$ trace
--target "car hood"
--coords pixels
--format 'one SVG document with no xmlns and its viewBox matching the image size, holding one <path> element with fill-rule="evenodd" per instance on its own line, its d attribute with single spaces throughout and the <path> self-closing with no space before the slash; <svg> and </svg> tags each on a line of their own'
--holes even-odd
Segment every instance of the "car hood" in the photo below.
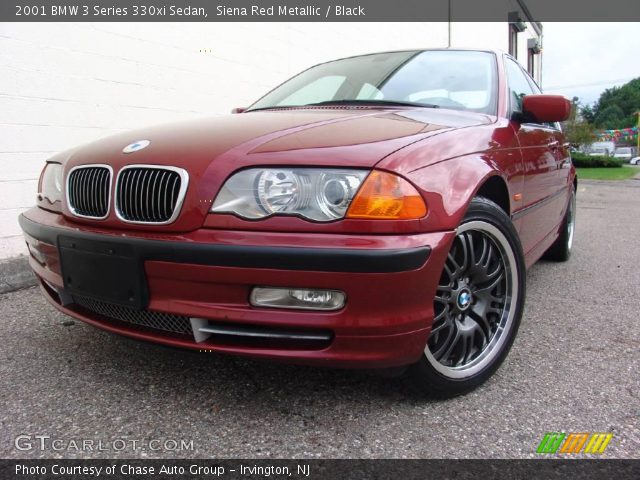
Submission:
<svg viewBox="0 0 640 480">
<path fill-rule="evenodd" d="M 140 163 L 181 166 L 196 174 L 207 169 L 212 161 L 224 154 L 232 154 L 236 161 L 242 155 L 247 159 L 239 163 L 269 163 L 274 156 L 294 153 L 288 161 L 294 164 L 308 164 L 314 161 L 308 155 L 314 150 L 324 159 L 319 163 L 371 167 L 391 152 L 443 130 L 490 123 L 493 117 L 449 110 L 429 109 L 378 109 L 353 107 L 344 109 L 328 108 L 268 110 L 186 121 L 130 131 L 102 139 L 75 149 L 68 157 L 69 166 L 92 163 L 106 163 L 117 169 L 127 164 Z M 140 140 L 150 140 L 149 146 L 142 150 L 127 154 L 122 151 L 124 147 Z M 305 150 L 305 157 L 294 154 Z"/>
<path fill-rule="evenodd" d="M 371 168 L 388 155 L 414 143 L 450 130 L 494 122 L 496 117 L 442 109 L 333 107 L 325 108 L 284 109 L 260 111 L 179 122 L 121 133 L 77 148 L 54 159 L 65 163 L 65 172 L 76 166 L 84 164 L 106 164 L 112 166 L 115 174 L 124 166 L 135 164 L 177 166 L 188 170 L 190 182 L 187 198 L 193 204 L 210 203 L 224 181 L 232 172 L 245 167 L 259 165 L 285 165 L 330 166 Z M 123 147 L 144 139 L 150 142 L 146 148 L 130 153 L 123 153 Z M 189 225 L 176 225 L 176 228 L 198 228 L 195 222 Z"/>
</svg>

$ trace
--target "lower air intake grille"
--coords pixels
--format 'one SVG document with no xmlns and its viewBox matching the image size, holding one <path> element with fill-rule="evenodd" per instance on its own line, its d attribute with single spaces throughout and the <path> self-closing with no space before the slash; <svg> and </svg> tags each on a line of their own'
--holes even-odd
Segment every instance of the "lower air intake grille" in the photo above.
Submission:
<svg viewBox="0 0 640 480">
<path fill-rule="evenodd" d="M 127 222 L 153 224 L 165 224 L 173 222 L 179 213 L 187 186 L 188 178 L 186 171 L 172 167 L 134 165 L 125 168 L 119 172 L 116 188 L 116 212 L 121 219 Z"/>
<path fill-rule="evenodd" d="M 180 334 L 192 335 L 192 329 L 189 317 L 153 311 L 145 310 L 138 310 L 133 308 L 96 300 L 81 296 L 73 296 L 73 300 L 75 304 L 83 309 L 110 319 L 116 320 L 149 328 Z"/>
</svg>

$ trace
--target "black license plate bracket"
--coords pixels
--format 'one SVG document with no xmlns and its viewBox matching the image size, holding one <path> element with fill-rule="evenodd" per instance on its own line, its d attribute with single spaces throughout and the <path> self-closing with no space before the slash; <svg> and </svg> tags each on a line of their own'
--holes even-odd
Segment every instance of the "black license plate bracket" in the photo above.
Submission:
<svg viewBox="0 0 640 480">
<path fill-rule="evenodd" d="M 147 307 L 148 299 L 146 280 L 144 272 L 143 263 L 132 246 L 122 242 L 97 241 L 67 236 L 59 236 L 58 243 L 64 287 L 66 292 L 98 300 L 141 309 Z"/>
</svg>

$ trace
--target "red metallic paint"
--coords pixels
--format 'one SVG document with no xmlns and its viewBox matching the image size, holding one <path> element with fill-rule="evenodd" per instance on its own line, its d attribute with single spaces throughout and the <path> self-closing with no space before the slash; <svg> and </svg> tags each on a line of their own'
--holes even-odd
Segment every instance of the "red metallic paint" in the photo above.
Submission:
<svg viewBox="0 0 640 480">
<path fill-rule="evenodd" d="M 402 236 L 313 234 L 303 244 L 310 247 L 340 248 L 353 247 L 372 249 L 409 248 L 431 244 L 433 251 L 426 263 L 419 269 L 405 272 L 378 274 L 293 271 L 205 266 L 152 261 L 145 262 L 145 270 L 151 298 L 148 309 L 183 315 L 257 325 L 308 328 L 325 328 L 334 331 L 335 338 L 329 347 L 323 350 L 289 351 L 220 345 L 212 342 L 196 343 L 192 340 L 174 339 L 164 334 L 141 333 L 132 328 L 118 327 L 96 318 L 88 319 L 72 309 L 64 307 L 51 298 L 52 303 L 63 312 L 105 329 L 164 344 L 199 349 L 210 349 L 241 354 L 287 358 L 306 363 L 369 368 L 402 365 L 418 359 L 428 334 L 434 306 L 424 298 L 433 297 L 439 276 L 432 273 L 443 263 L 454 232 Z M 347 307 L 335 312 L 307 312 L 252 308 L 248 302 L 250 290 L 255 285 L 290 286 L 339 289 L 347 293 Z M 228 245 L 301 246 L 300 236 L 295 234 L 233 231 L 201 229 L 181 235 L 170 235 L 170 239 L 196 243 L 213 243 Z M 30 264 L 36 275 L 57 288 L 63 288 L 56 248 L 40 242 L 40 248 L 48 252 L 47 266 L 42 265 L 30 257 Z M 59 215 L 34 208 L 24 214 L 27 218 L 40 224 L 61 229 L 70 235 L 77 226 Z M 162 235 L 148 235 L 143 232 L 127 231 L 127 237 L 163 239 Z M 124 234 L 94 227 L 88 230 L 110 236 Z"/>
<path fill-rule="evenodd" d="M 61 215 L 44 210 L 47 204 L 30 210 L 24 216 L 36 222 L 72 233 L 75 229 L 113 236 L 209 244 L 262 246 L 391 249 L 431 246 L 431 255 L 421 268 L 406 272 L 378 274 L 290 271 L 270 269 L 220 267 L 147 261 L 145 266 L 152 310 L 243 323 L 277 326 L 329 328 L 336 334 L 332 344 L 324 350 L 288 350 L 219 345 L 118 326 L 97 318 L 89 318 L 56 302 L 47 286 L 42 291 L 59 310 L 105 330 L 168 345 L 324 365 L 373 368 L 410 364 L 421 356 L 433 318 L 433 297 L 454 233 L 474 195 L 489 178 L 498 177 L 508 191 L 510 213 L 519 232 L 528 265 L 534 263 L 557 236 L 575 174 L 559 131 L 511 120 L 502 55 L 498 54 L 498 106 L 497 117 L 443 109 L 423 109 L 410 107 L 294 108 L 253 112 L 186 122 L 119 134 L 55 156 L 50 161 L 64 163 L 65 174 L 76 165 L 102 163 L 112 165 L 115 174 L 127 164 L 179 165 L 189 170 L 190 182 L 181 214 L 173 224 L 160 226 L 125 224 L 119 221 L 112 210 L 104 221 L 74 218 L 63 201 Z M 429 213 L 423 219 L 398 221 L 352 219 L 318 224 L 298 218 L 274 217 L 254 222 L 226 214 L 208 214 L 211 204 L 224 181 L 238 169 L 263 165 L 374 168 L 400 174 L 414 185 L 427 202 Z M 347 306 L 340 311 L 320 313 L 252 308 L 248 302 L 250 288 L 255 285 L 341 289 L 347 293 Z M 57 288 L 63 287 L 56 246 L 38 243 L 47 260 L 46 267 L 30 259 L 36 275 Z M 143 138 L 151 141 L 149 148 L 130 154 L 121 153 L 123 146 Z M 544 114 L 541 100 L 524 98 L 524 105 Z"/>
<path fill-rule="evenodd" d="M 236 170 L 257 165 L 302 165 L 371 168 L 381 159 L 413 142 L 418 142 L 443 131 L 489 123 L 495 119 L 490 117 L 453 111 L 423 111 L 404 108 L 381 109 L 335 110 L 324 109 L 293 109 L 253 112 L 188 122 L 124 133 L 101 140 L 56 157 L 55 161 L 65 161 L 65 175 L 73 167 L 87 163 L 108 164 L 114 168 L 114 176 L 124 166 L 132 163 L 188 166 L 190 185 L 180 217 L 173 224 L 164 226 L 126 225 L 128 229 L 181 232 L 193 230 L 205 225 L 216 228 L 295 231 L 407 233 L 425 231 L 420 222 L 343 221 L 330 223 L 316 223 L 288 218 L 271 218 L 259 222 L 244 220 L 228 215 L 207 215 L 212 201 L 225 180 Z M 64 204 L 63 213 L 78 223 L 92 225 L 97 223 L 115 229 L 122 229 L 125 225 L 117 219 L 114 212 L 101 222 L 73 217 Z M 124 146 L 141 139 L 151 140 L 150 147 L 132 154 L 121 153 Z M 353 131 L 353 144 L 345 145 L 344 136 L 332 137 L 340 130 Z M 407 135 L 390 139 L 388 132 L 400 129 Z M 273 150 L 275 141 L 280 150 Z M 372 129 L 372 122 L 380 125 Z"/>
<path fill-rule="evenodd" d="M 523 98 L 523 110 L 539 122 L 560 122 L 568 119 L 572 108 L 571 102 L 563 96 L 555 95 L 537 94 L 539 95 L 528 95 Z"/>
<path fill-rule="evenodd" d="M 421 355 L 429 333 L 428 329 L 406 332 L 397 335 L 336 337 L 329 348 L 322 350 L 294 350 L 236 347 L 228 345 L 220 345 L 206 341 L 197 345 L 193 341 L 160 333 L 153 333 L 97 320 L 59 304 L 54 300 L 49 290 L 42 285 L 41 289 L 46 299 L 59 310 L 64 313 L 103 330 L 143 341 L 147 341 L 168 346 L 210 352 L 229 354 L 309 365 L 346 368 L 365 368 L 369 369 L 398 367 L 416 362 Z"/>
</svg>

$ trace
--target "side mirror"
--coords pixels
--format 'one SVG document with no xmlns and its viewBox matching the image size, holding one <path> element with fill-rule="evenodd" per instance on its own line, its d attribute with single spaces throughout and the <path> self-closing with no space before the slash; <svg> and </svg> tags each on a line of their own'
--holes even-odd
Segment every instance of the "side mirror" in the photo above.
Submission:
<svg viewBox="0 0 640 480">
<path fill-rule="evenodd" d="M 522 103 L 523 113 L 526 117 L 530 117 L 541 123 L 544 122 L 560 122 L 568 119 L 570 115 L 572 106 L 570 101 L 564 97 L 559 95 L 552 95 L 540 94 L 538 95 L 527 95 L 523 97 Z"/>
<path fill-rule="evenodd" d="M 246 107 L 235 107 L 237 108 L 233 108 L 231 111 L 232 114 L 236 114 L 243 113 L 246 109 Z"/>
</svg>

